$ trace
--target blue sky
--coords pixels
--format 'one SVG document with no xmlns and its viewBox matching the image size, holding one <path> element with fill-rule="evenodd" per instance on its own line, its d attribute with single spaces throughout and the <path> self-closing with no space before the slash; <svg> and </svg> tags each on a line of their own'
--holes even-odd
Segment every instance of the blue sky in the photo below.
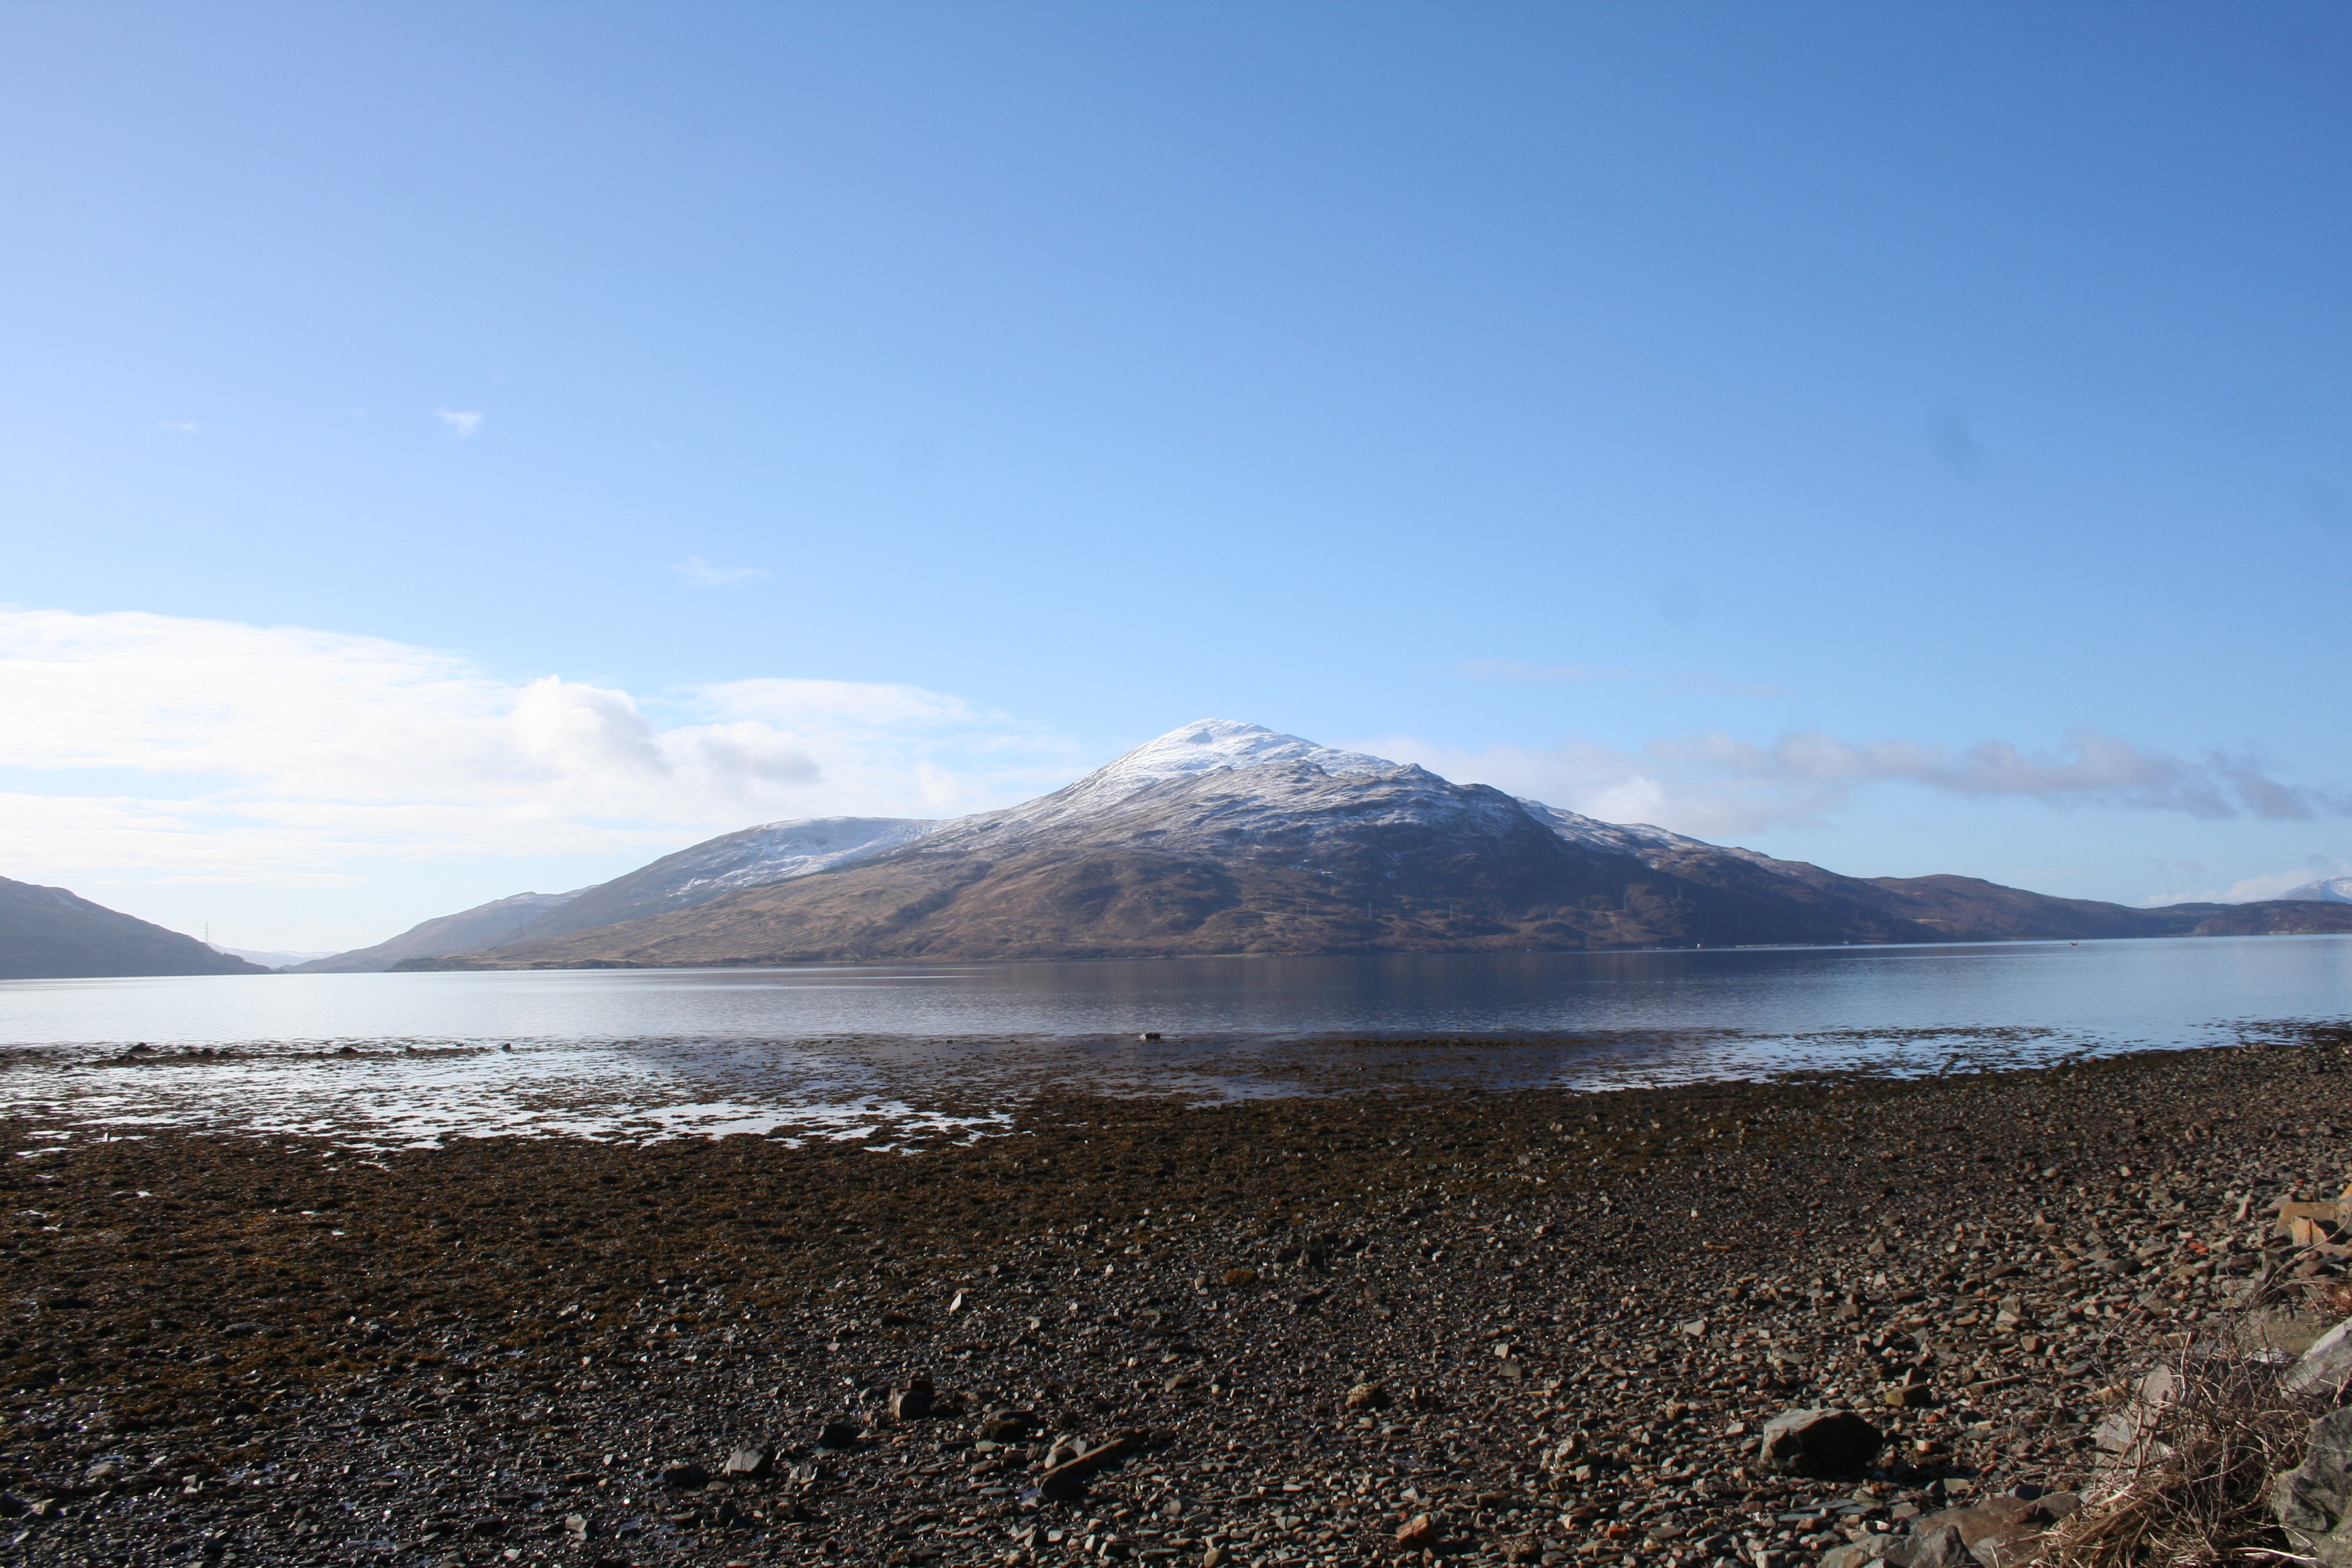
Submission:
<svg viewBox="0 0 2352 1568">
<path fill-rule="evenodd" d="M 2332 6 L 1675 5 L 99 6 L 27 4 L 0 16 L 0 601 L 2 874 L 50 882 L 242 945 L 343 946 L 490 896 L 592 881 L 728 826 L 834 811 L 932 814 L 1016 799 L 1195 717 L 1226 715 L 1868 875 L 1951 871 L 2116 900 L 2272 889 L 2344 866 L 2351 770 L 2338 631 L 2351 545 L 2351 15 Z"/>
</svg>

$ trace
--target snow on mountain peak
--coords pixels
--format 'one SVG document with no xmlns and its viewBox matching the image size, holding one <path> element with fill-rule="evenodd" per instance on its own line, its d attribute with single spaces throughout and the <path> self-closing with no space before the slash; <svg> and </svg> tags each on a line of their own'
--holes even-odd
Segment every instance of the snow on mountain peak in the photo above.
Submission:
<svg viewBox="0 0 2352 1568">
<path fill-rule="evenodd" d="M 1231 720 L 1207 719 L 1175 729 L 1138 747 L 1061 789 L 1022 805 L 962 819 L 948 827 L 966 826 L 983 831 L 1055 826 L 1095 816 L 1154 784 L 1285 763 L 1311 763 L 1328 773 L 1360 775 L 1393 773 L 1401 765 L 1385 759 L 1332 749 L 1258 725 Z"/>
<path fill-rule="evenodd" d="M 2275 896 L 2281 900 L 2352 903 L 2352 877 L 2341 876 L 2319 879 Z"/>
<path fill-rule="evenodd" d="M 1211 773 L 1297 762 L 1311 763 L 1333 773 L 1371 773 L 1393 772 L 1400 764 L 1381 758 L 1341 751 L 1251 723 L 1212 718 L 1177 728 L 1124 754 L 1078 783 L 1090 791 L 1123 795 L 1170 779 L 1197 777 Z"/>
</svg>

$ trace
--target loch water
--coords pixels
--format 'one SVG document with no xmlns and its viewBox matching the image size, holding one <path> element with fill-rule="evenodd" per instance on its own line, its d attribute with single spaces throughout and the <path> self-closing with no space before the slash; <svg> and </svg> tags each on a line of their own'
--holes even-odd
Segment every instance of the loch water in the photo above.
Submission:
<svg viewBox="0 0 2352 1568">
<path fill-rule="evenodd" d="M 1917 1074 L 2032 1065 L 2087 1054 L 2221 1044 L 2352 1016 L 2352 936 L 2322 936 L 1588 953 L 1205 959 L 1038 963 L 152 978 L 0 982 L 0 1113 L 42 1118 L 59 1130 L 190 1126 L 329 1135 L 361 1143 L 412 1143 L 456 1135 L 539 1133 L 635 1137 L 736 1131 L 891 1137 L 987 1131 L 1031 1095 L 1059 1090 L 1216 1098 L 1407 1085 L 1605 1087 L 1832 1071 Z"/>
</svg>

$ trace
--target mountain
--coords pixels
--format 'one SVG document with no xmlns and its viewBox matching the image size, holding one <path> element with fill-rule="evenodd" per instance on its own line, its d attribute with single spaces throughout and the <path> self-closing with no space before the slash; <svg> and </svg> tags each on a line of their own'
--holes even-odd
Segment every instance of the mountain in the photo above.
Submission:
<svg viewBox="0 0 2352 1568">
<path fill-rule="evenodd" d="M 0 979 L 68 978 L 265 973 L 268 970 L 213 949 L 199 941 L 106 908 L 59 888 L 39 886 L 0 878 Z"/>
<path fill-rule="evenodd" d="M 286 972 L 299 973 L 383 972 L 405 960 L 431 958 L 491 947 L 512 941 L 549 911 L 579 896 L 584 889 L 559 894 L 525 893 L 514 895 L 450 915 L 427 920 L 383 942 L 293 965 Z"/>
<path fill-rule="evenodd" d="M 1166 734 L 1065 788 L 1020 806 L 918 827 L 901 842 L 841 858 L 820 868 L 609 925 L 528 932 L 492 952 L 402 965 L 410 968 L 748 964 L 865 959 L 983 960 L 1237 953 L 1538 951 L 1667 946 L 1915 942 L 2189 934 L 2216 906 L 2146 910 L 2044 896 L 1965 878 L 1856 879 L 1643 826 L 1612 825 L 1495 790 L 1230 721 L 1205 721 Z M 669 858 L 683 862 L 725 839 Z"/>
<path fill-rule="evenodd" d="M 215 945 L 215 951 L 231 955 L 268 969 L 282 969 L 336 955 L 331 953 L 314 951 L 301 952 L 288 952 L 267 950 L 252 950 Z"/>
<path fill-rule="evenodd" d="M 2352 877 L 2338 876 L 2313 881 L 2298 887 L 2278 896 L 2278 901 L 2311 901 L 2343 904 L 2352 904 Z"/>
</svg>

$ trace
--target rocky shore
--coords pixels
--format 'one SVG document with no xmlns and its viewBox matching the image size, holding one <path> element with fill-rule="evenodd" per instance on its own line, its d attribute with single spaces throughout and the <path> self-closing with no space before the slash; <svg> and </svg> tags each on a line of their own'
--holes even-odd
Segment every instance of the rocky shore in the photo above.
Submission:
<svg viewBox="0 0 2352 1568">
<path fill-rule="evenodd" d="M 2030 1072 L 1899 1082 L 1862 1079 L 1581 1094 L 1376 1092 L 1202 1106 L 1095 1098 L 1041 1100 L 982 1142 L 885 1147 L 747 1137 L 664 1143 L 496 1139 L 383 1155 L 283 1137 L 131 1136 L 8 1122 L 0 1250 L 0 1540 L 22 1563 L 1027 1563 L 1087 1557 L 1203 1564 L 1454 1561 L 1843 1568 L 1874 1559 L 1944 1568 L 1948 1538 L 1913 1527 L 1955 1510 L 2046 1520 L 2097 1457 L 2094 1434 L 2151 1359 L 2204 1336 L 2268 1334 L 2288 1351 L 2344 1311 L 2342 1258 L 2274 1233 L 2281 1202 L 2334 1197 L 2352 1173 L 2352 1031 L 2315 1031 L 2291 1044 L 2103 1060 Z M 1767 1426 L 1790 1410 L 1853 1411 L 1805 1444 Z"/>
</svg>

